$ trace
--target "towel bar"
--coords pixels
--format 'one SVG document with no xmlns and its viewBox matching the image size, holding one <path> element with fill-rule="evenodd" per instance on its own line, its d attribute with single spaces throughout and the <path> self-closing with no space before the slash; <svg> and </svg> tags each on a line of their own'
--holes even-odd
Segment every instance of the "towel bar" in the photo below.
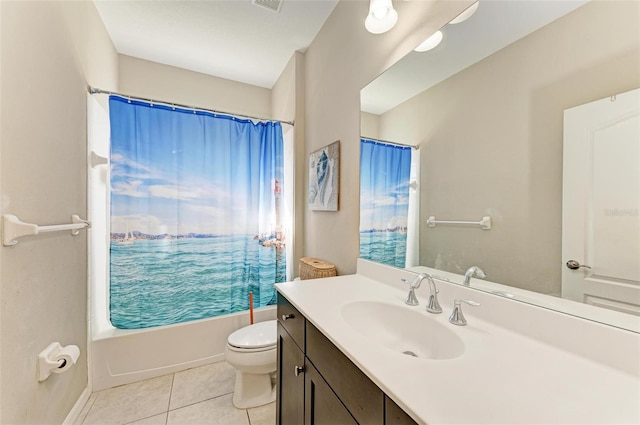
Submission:
<svg viewBox="0 0 640 425">
<path fill-rule="evenodd" d="M 80 229 L 89 228 L 91 224 L 87 221 L 82 219 L 77 215 L 72 215 L 71 218 L 72 223 L 68 224 L 52 225 L 40 226 L 35 224 L 25 223 L 20 220 L 17 216 L 10 214 L 4 214 L 2 217 L 2 237 L 4 246 L 14 246 L 19 242 L 16 240 L 24 236 L 38 235 L 39 233 L 48 232 L 71 230 L 71 234 L 75 236 L 79 234 Z"/>
<path fill-rule="evenodd" d="M 483 230 L 491 230 L 491 217 L 487 216 L 482 217 L 480 221 L 476 222 L 466 221 L 444 221 L 440 220 L 440 221 L 436 220 L 435 216 L 431 216 L 427 218 L 427 223 L 429 227 L 434 227 L 438 224 L 452 224 L 473 225 L 477 225 L 481 226 Z"/>
</svg>

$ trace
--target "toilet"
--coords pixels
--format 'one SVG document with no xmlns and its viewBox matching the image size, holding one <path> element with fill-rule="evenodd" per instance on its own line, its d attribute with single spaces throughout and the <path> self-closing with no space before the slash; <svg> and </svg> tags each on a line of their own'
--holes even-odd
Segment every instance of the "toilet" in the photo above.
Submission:
<svg viewBox="0 0 640 425">
<path fill-rule="evenodd" d="M 225 349 L 225 360 L 236 369 L 236 375 L 235 388 L 233 396 L 233 403 L 235 407 L 245 409 L 260 406 L 275 401 L 276 393 L 274 374 L 276 370 L 277 320 L 271 320 L 244 327 L 230 334 Z"/>
</svg>

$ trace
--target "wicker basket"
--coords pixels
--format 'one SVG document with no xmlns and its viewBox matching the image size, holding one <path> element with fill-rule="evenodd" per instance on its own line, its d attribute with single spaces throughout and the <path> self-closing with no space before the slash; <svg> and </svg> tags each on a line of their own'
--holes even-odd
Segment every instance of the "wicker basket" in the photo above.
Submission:
<svg viewBox="0 0 640 425">
<path fill-rule="evenodd" d="M 319 278 L 333 277 L 337 275 L 335 265 L 316 258 L 304 257 L 299 260 L 299 272 L 301 280 Z"/>
</svg>

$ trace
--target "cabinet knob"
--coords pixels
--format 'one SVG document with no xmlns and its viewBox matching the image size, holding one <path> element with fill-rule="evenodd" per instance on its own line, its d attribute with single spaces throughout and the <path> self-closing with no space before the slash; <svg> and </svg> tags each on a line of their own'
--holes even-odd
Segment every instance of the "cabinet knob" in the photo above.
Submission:
<svg viewBox="0 0 640 425">
<path fill-rule="evenodd" d="M 281 316 L 283 321 L 287 321 L 286 320 L 294 318 L 294 315 L 292 314 L 284 314 Z"/>
<path fill-rule="evenodd" d="M 294 374 L 296 377 L 300 375 L 303 371 L 304 373 L 304 367 L 298 366 L 297 366 L 298 365 L 294 366 Z"/>
</svg>

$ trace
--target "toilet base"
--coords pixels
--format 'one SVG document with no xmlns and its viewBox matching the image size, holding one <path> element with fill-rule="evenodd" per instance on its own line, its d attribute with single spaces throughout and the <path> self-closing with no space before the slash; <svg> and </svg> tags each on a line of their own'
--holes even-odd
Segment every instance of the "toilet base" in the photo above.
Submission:
<svg viewBox="0 0 640 425">
<path fill-rule="evenodd" d="M 255 374 L 238 371 L 236 371 L 235 389 L 233 395 L 233 404 L 236 408 L 245 409 L 261 406 L 275 401 L 276 397 L 276 389 L 270 373 L 262 374 Z"/>
</svg>

